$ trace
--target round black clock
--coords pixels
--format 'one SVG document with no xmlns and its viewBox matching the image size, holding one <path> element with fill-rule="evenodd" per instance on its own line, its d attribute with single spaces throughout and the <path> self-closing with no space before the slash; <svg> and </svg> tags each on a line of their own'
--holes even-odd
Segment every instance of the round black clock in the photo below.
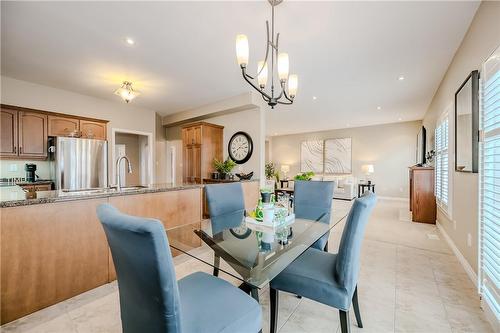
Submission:
<svg viewBox="0 0 500 333">
<path fill-rule="evenodd" d="M 231 159 L 238 164 L 243 164 L 249 160 L 253 152 L 253 142 L 251 138 L 247 133 L 241 131 L 234 134 L 231 138 L 228 145 L 228 152 Z"/>
</svg>

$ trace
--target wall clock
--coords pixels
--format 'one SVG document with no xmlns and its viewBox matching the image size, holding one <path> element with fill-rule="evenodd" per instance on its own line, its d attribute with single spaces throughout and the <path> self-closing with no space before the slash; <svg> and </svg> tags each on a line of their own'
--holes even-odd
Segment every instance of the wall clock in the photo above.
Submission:
<svg viewBox="0 0 500 333">
<path fill-rule="evenodd" d="M 240 131 L 234 134 L 231 138 L 228 144 L 228 150 L 229 156 L 232 160 L 238 164 L 242 164 L 248 161 L 253 153 L 253 142 L 250 136 L 245 132 Z"/>
</svg>

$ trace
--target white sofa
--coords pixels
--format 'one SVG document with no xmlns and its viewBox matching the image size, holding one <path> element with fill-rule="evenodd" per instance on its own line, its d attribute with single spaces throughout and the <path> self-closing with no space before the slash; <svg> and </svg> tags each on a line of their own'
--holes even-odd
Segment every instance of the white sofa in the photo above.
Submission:
<svg viewBox="0 0 500 333">
<path fill-rule="evenodd" d="M 353 200 L 357 195 L 357 178 L 351 175 L 317 175 L 312 178 L 312 180 L 327 181 L 335 181 L 334 195 L 334 199 Z"/>
</svg>

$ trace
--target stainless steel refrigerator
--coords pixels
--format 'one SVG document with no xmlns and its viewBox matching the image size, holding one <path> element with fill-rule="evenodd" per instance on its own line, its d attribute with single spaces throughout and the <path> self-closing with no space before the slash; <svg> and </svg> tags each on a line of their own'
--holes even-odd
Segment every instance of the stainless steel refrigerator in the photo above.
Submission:
<svg viewBox="0 0 500 333">
<path fill-rule="evenodd" d="M 108 186 L 107 148 L 107 141 L 103 140 L 63 137 L 55 137 L 50 148 L 51 170 L 54 174 L 52 179 L 55 179 L 56 189 L 63 190 L 75 190 L 99 188 L 103 188 Z"/>
</svg>

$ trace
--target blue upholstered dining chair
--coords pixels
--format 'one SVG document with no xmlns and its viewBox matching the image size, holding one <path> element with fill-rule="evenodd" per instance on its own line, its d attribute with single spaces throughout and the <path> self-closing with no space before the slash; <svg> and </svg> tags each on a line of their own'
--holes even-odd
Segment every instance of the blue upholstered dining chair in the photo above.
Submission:
<svg viewBox="0 0 500 333">
<path fill-rule="evenodd" d="M 183 278 L 177 282 L 168 240 L 162 223 L 158 220 L 125 215 L 109 204 L 101 204 L 97 210 L 97 214 L 104 228 L 108 240 L 117 274 L 120 300 L 120 305 L 123 333 L 187 332 L 258 332 L 261 328 L 261 309 L 258 303 L 246 294 L 226 281 L 205 273 L 197 272 Z"/>
<path fill-rule="evenodd" d="M 358 326 L 362 327 L 357 294 L 357 284 L 359 269 L 360 253 L 365 227 L 376 201 L 376 195 L 368 191 L 362 197 L 355 200 L 348 216 L 343 232 L 338 253 L 334 254 L 311 248 L 306 251 L 270 282 L 271 333 L 275 333 L 277 329 L 279 290 L 296 294 L 339 309 L 341 332 L 345 333 L 350 331 L 349 311 L 352 302 Z"/>
<path fill-rule="evenodd" d="M 294 212 L 296 217 L 305 219 L 316 220 L 320 222 L 330 224 L 331 210 L 333 198 L 334 187 L 335 183 L 332 181 L 295 181 L 294 190 Z M 327 233 L 315 243 L 311 246 L 320 250 L 328 251 L 328 243 L 329 233 Z"/>
<path fill-rule="evenodd" d="M 235 182 L 234 183 L 205 185 L 205 194 L 208 205 L 212 229 L 212 234 L 215 235 L 225 229 L 239 226 L 241 223 L 245 213 L 245 207 L 242 187 L 241 183 Z M 214 254 L 214 268 L 213 275 L 218 277 L 220 262 L 220 257 Z"/>
</svg>

